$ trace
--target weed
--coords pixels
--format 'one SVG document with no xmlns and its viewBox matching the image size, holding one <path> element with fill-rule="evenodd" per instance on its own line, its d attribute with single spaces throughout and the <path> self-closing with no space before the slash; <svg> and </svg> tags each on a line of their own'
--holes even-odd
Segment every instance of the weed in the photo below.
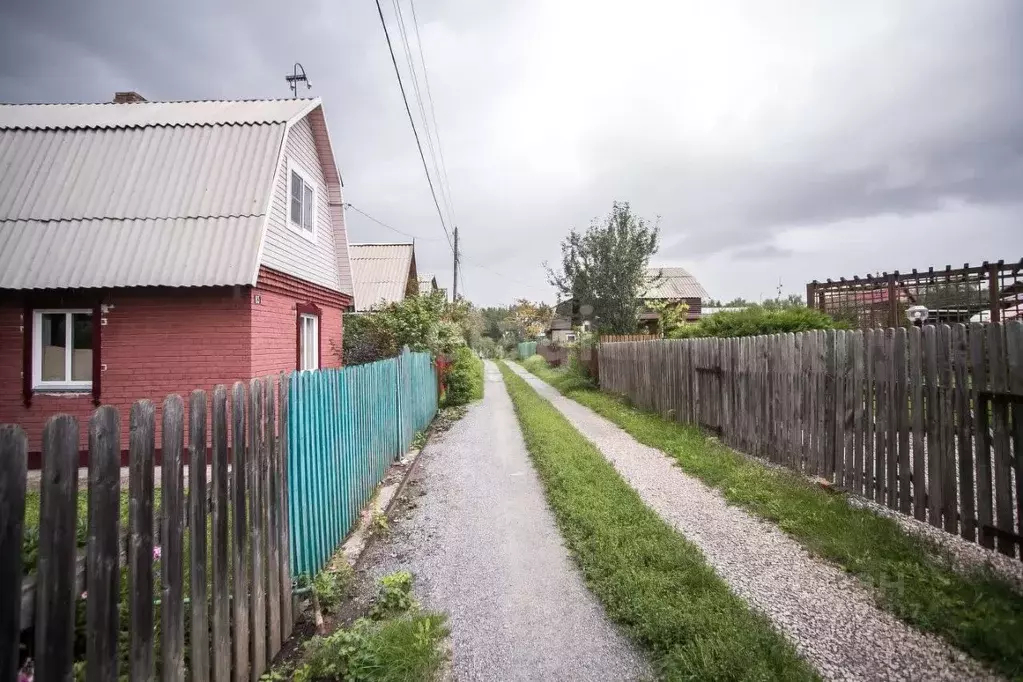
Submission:
<svg viewBox="0 0 1023 682">
<path fill-rule="evenodd" d="M 526 441 L 561 531 L 591 589 L 603 603 L 610 618 L 621 625 L 635 641 L 649 652 L 657 671 L 664 679 L 763 680 L 767 679 L 808 680 L 817 676 L 784 637 L 775 631 L 766 618 L 733 594 L 706 562 L 701 552 L 648 508 L 594 446 L 552 406 L 502 363 L 501 369 Z"/>
<path fill-rule="evenodd" d="M 380 578 L 378 593 L 371 612 L 372 617 L 377 619 L 398 613 L 405 612 L 415 607 L 416 605 L 411 593 L 413 577 L 409 571 L 399 571 Z"/>
<path fill-rule="evenodd" d="M 418 431 L 415 435 L 413 439 L 411 444 L 411 448 L 415 450 L 421 450 L 425 445 L 427 441 L 427 435 L 425 431 Z"/>
<path fill-rule="evenodd" d="M 381 510 L 377 509 L 373 513 L 370 523 L 370 533 L 375 537 L 385 537 L 390 531 L 390 524 L 387 515 Z"/>
<path fill-rule="evenodd" d="M 578 387 L 571 378 L 537 363 L 523 365 L 567 396 L 620 426 L 640 443 L 659 449 L 674 458 L 683 471 L 722 491 L 725 499 L 776 525 L 811 552 L 842 567 L 873 589 L 879 606 L 919 629 L 939 635 L 954 645 L 1011 678 L 1023 675 L 1023 596 L 991 572 L 956 570 L 947 556 L 932 543 L 906 532 L 893 520 L 850 505 L 846 498 L 821 489 L 796 473 L 765 466 L 703 436 L 696 428 L 684 426 L 629 406 L 626 401 L 593 389 Z"/>
<path fill-rule="evenodd" d="M 317 574 L 310 583 L 321 608 L 328 612 L 339 604 L 347 595 L 354 580 L 354 571 L 346 561 L 338 561 L 336 566 L 331 566 Z"/>
</svg>

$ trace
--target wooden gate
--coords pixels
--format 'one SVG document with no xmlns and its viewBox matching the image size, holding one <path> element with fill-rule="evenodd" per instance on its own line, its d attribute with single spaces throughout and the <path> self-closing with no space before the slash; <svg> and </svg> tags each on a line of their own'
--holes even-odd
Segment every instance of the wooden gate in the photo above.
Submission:
<svg viewBox="0 0 1023 682">
<path fill-rule="evenodd" d="M 697 421 L 700 426 L 714 433 L 720 437 L 722 433 L 722 417 L 724 410 L 723 400 L 721 346 L 713 339 L 701 339 L 696 342 L 694 362 L 697 403 Z"/>
</svg>

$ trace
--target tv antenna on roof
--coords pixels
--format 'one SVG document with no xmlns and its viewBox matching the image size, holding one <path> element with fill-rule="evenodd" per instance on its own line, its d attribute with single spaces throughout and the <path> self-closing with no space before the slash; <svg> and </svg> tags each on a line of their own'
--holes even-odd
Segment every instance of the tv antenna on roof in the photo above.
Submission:
<svg viewBox="0 0 1023 682">
<path fill-rule="evenodd" d="M 297 90 L 299 82 L 305 82 L 307 89 L 311 89 L 311 84 L 308 79 L 304 68 L 300 63 L 296 62 L 292 74 L 285 77 L 293 94 L 293 98 L 297 98 Z"/>
</svg>

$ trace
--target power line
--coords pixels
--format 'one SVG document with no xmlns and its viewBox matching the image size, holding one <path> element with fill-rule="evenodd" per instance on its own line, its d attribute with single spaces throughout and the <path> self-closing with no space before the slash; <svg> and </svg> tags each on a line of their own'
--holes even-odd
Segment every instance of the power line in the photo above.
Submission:
<svg viewBox="0 0 1023 682">
<path fill-rule="evenodd" d="M 413 0 L 409 0 L 412 14 L 416 39 L 418 46 L 424 78 L 434 134 L 437 139 L 437 148 L 439 156 L 443 185 L 446 186 L 448 207 L 453 223 L 457 222 L 455 215 L 455 210 L 451 195 L 450 187 L 439 129 L 436 117 L 435 110 L 423 48 L 419 30 L 419 25 Z"/>
<path fill-rule="evenodd" d="M 435 207 L 450 247 L 451 240 L 437 196 L 425 157 L 419 135 L 415 125 L 393 49 L 390 37 L 379 0 L 375 0 L 385 37 L 396 75 L 406 111 L 412 128 L 419 153 L 428 182 Z"/>
<path fill-rule="evenodd" d="M 348 202 L 343 205 L 348 208 L 355 211 L 377 224 L 387 229 L 402 235 L 423 241 L 445 241 L 440 238 L 421 237 L 398 229 L 383 222 Z"/>
</svg>

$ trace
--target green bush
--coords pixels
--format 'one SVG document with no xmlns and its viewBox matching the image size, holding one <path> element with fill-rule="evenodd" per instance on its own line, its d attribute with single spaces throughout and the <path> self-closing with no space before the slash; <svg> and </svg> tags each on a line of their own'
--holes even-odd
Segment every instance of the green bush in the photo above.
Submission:
<svg viewBox="0 0 1023 682">
<path fill-rule="evenodd" d="M 739 337 L 842 328 L 844 327 L 826 314 L 816 309 L 799 306 L 780 309 L 771 309 L 760 306 L 751 306 L 741 311 L 722 311 L 703 318 L 697 322 L 683 325 L 672 332 L 671 338 L 733 337 Z"/>
<path fill-rule="evenodd" d="M 484 369 L 483 363 L 469 347 L 461 346 L 454 351 L 454 361 L 450 366 L 444 378 L 446 388 L 444 402 L 446 406 L 462 405 L 483 398 Z"/>
</svg>

